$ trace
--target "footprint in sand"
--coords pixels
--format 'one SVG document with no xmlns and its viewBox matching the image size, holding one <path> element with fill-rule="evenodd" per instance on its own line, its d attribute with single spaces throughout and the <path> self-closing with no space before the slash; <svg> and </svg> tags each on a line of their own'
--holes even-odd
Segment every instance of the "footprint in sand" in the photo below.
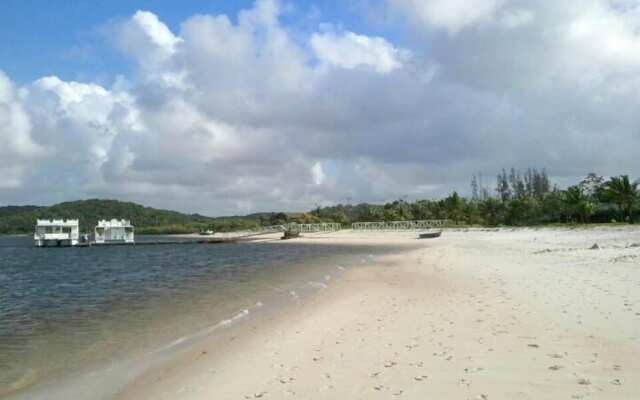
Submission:
<svg viewBox="0 0 640 400">
<path fill-rule="evenodd" d="M 467 385 L 465 386 L 469 387 L 471 385 L 471 381 L 464 379 L 466 378 L 461 378 L 459 381 L 459 386 Z"/>
<path fill-rule="evenodd" d="M 390 362 L 386 362 L 384 365 L 385 368 L 390 368 L 396 365 L 397 365 L 397 363 L 393 361 L 388 361 Z"/>
</svg>

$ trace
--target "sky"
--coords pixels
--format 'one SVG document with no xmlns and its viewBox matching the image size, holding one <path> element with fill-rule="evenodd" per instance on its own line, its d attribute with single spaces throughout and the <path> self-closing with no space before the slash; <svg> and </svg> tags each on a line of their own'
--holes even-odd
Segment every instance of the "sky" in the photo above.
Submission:
<svg viewBox="0 0 640 400">
<path fill-rule="evenodd" d="M 281 210 L 298 211 L 344 202 L 382 202 L 397 199 L 438 198 L 454 190 L 468 194 L 471 175 L 482 175 L 484 184 L 493 189 L 496 174 L 503 168 L 545 168 L 559 185 L 577 181 L 591 171 L 606 176 L 625 174 L 640 176 L 640 100 L 640 0 L 390 0 L 298 1 L 276 0 L 236 1 L 67 1 L 5 0 L 0 18 L 0 204 L 46 204 L 86 198 L 112 198 L 189 212 L 222 215 Z"/>
</svg>

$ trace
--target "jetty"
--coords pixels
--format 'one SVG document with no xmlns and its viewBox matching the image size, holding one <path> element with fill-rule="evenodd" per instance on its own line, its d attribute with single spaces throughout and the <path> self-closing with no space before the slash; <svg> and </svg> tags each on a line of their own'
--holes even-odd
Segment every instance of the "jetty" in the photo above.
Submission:
<svg viewBox="0 0 640 400">
<path fill-rule="evenodd" d="M 106 242 L 108 243 L 91 241 L 76 244 L 75 247 L 88 247 L 121 246 L 137 246 L 172 245 L 214 244 L 233 243 L 244 241 L 251 241 L 251 239 L 244 237 L 232 237 L 228 238 L 219 238 L 197 239 L 181 239 L 159 240 L 148 240 L 133 242 L 126 242 L 122 241 L 116 242 Z"/>
<path fill-rule="evenodd" d="M 79 224 L 77 219 L 73 220 L 38 220 L 34 236 L 35 245 L 39 247 L 64 247 L 68 246 L 81 247 L 132 245 L 136 246 L 165 245 L 215 244 L 244 242 L 260 240 L 259 236 L 276 233 L 283 233 L 282 239 L 291 239 L 299 237 L 301 233 L 327 233 L 339 231 L 342 227 L 341 223 L 325 223 L 305 224 L 291 223 L 279 225 L 263 226 L 247 231 L 237 232 L 235 236 L 211 237 L 207 235 L 202 235 L 198 237 L 138 241 L 134 241 L 134 227 L 129 220 L 122 219 L 100 220 L 94 230 L 93 240 L 90 240 L 89 235 L 79 235 Z M 450 224 L 450 220 L 443 219 L 439 220 L 354 222 L 350 228 L 356 231 L 377 231 L 430 230 L 419 237 L 438 237 L 441 231 L 436 236 L 430 231 Z"/>
</svg>

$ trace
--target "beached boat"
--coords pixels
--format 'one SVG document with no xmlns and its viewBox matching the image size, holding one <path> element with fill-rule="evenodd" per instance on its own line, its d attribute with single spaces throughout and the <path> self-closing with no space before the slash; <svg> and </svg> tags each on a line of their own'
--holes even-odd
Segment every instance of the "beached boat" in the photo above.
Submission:
<svg viewBox="0 0 640 400">
<path fill-rule="evenodd" d="M 432 231 L 419 234 L 419 238 L 421 239 L 436 238 L 441 236 L 442 232 L 441 230 L 436 230 L 438 231 Z"/>
<path fill-rule="evenodd" d="M 281 239 L 284 240 L 286 240 L 300 237 L 300 232 L 298 231 L 286 230 L 288 231 L 285 231 Z"/>
</svg>

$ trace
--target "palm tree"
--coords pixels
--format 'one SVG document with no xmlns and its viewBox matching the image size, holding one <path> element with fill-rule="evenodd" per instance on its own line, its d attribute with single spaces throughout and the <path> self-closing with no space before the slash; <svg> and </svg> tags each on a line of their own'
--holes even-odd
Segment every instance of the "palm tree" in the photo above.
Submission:
<svg viewBox="0 0 640 400">
<path fill-rule="evenodd" d="M 640 192 L 638 189 L 639 181 L 631 183 L 628 175 L 621 175 L 617 177 L 611 177 L 611 179 L 605 183 L 605 195 L 609 200 L 614 202 L 619 206 L 623 213 L 623 218 L 628 219 L 629 223 L 633 223 L 633 217 L 632 213 L 634 204 L 640 197 Z"/>
<path fill-rule="evenodd" d="M 594 205 L 584 191 L 580 185 L 576 185 L 568 188 L 564 193 L 564 200 L 571 213 L 577 215 L 582 223 L 587 223 L 594 210 Z"/>
</svg>

